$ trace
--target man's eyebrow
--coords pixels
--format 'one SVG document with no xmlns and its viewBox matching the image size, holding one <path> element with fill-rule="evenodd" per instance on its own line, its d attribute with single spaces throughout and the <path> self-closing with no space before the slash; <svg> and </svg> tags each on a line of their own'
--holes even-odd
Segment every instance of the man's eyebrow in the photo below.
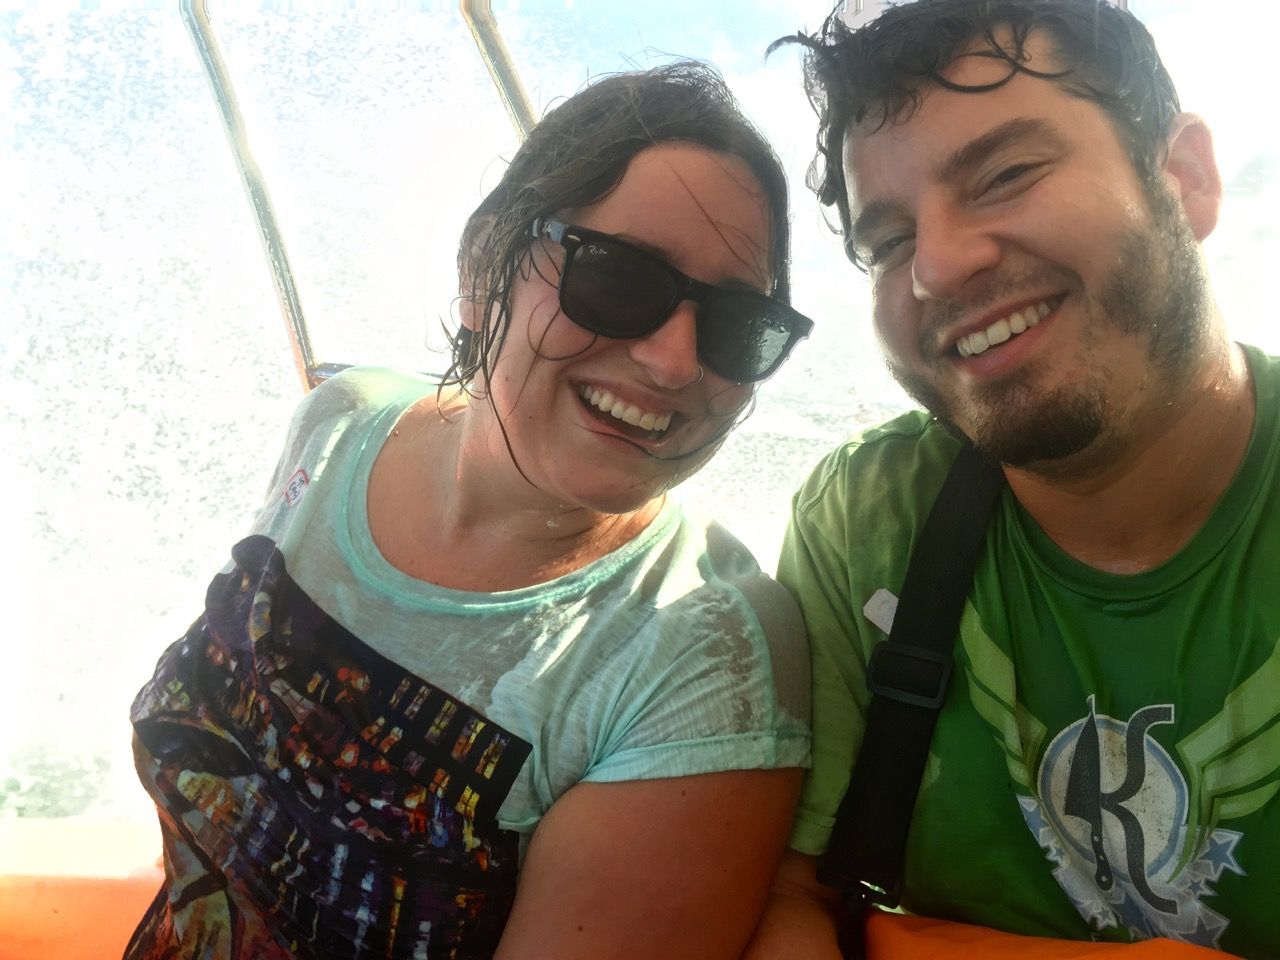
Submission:
<svg viewBox="0 0 1280 960">
<path fill-rule="evenodd" d="M 1041 139 L 1057 144 L 1062 143 L 1061 138 L 1052 124 L 1042 119 L 1025 117 L 1010 120 L 990 130 L 960 147 L 948 156 L 938 169 L 939 178 L 945 181 L 953 179 L 972 167 L 981 163 L 993 154 L 1010 144 L 1020 140 Z"/>
<path fill-rule="evenodd" d="M 881 223 L 895 215 L 900 210 L 901 204 L 891 200 L 879 200 L 867 204 L 859 213 L 850 228 L 850 235 L 852 242 L 855 246 L 860 243 L 867 234 L 875 230 Z"/>
<path fill-rule="evenodd" d="M 944 182 L 955 178 L 1008 145 L 1021 140 L 1040 139 L 1059 145 L 1062 141 L 1054 126 L 1043 119 L 1023 117 L 1007 121 L 979 136 L 953 151 L 938 168 L 938 178 Z M 872 201 L 864 207 L 851 225 L 850 234 L 855 245 L 882 223 L 898 213 L 902 205 L 894 200 Z"/>
</svg>

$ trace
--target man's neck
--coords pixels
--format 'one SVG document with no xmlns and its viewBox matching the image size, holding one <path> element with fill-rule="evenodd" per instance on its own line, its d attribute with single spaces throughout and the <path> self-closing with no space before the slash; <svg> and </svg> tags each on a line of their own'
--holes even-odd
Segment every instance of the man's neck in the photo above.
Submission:
<svg viewBox="0 0 1280 960">
<path fill-rule="evenodd" d="M 1240 347 L 1227 345 L 1216 363 L 1136 429 L 1124 447 L 1092 469 L 1070 476 L 1007 467 L 1005 471 L 1015 496 L 1041 528 L 1064 551 L 1085 564 L 1110 573 L 1131 574 L 1151 569 L 1173 557 L 1206 522 L 1243 460 L 1252 432 L 1255 408 L 1249 371 Z"/>
</svg>

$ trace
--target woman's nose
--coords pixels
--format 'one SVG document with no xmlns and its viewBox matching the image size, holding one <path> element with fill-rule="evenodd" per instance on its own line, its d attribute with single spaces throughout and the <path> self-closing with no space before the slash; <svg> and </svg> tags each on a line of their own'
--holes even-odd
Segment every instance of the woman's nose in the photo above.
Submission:
<svg viewBox="0 0 1280 960">
<path fill-rule="evenodd" d="M 695 382 L 703 375 L 697 354 L 697 304 L 690 300 L 681 301 L 660 326 L 645 336 L 629 341 L 628 347 L 631 358 L 645 369 L 656 385 L 668 390 L 676 390 Z"/>
</svg>

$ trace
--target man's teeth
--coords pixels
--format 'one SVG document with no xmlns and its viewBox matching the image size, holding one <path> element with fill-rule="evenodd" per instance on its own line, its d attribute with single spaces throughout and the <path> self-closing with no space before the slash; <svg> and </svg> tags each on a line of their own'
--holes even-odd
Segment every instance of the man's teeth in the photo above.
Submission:
<svg viewBox="0 0 1280 960">
<path fill-rule="evenodd" d="M 665 431 L 669 427 L 672 417 L 672 412 L 658 413 L 645 411 L 616 397 L 609 391 L 586 386 L 581 391 L 583 397 L 593 406 L 624 422 L 650 431 L 659 432 Z"/>
<path fill-rule="evenodd" d="M 963 358 L 981 354 L 992 346 L 1000 344 L 1038 324 L 1052 309 L 1045 300 L 1037 304 L 1013 313 L 997 321 L 984 330 L 980 330 L 960 338 L 956 343 L 956 349 Z"/>
</svg>

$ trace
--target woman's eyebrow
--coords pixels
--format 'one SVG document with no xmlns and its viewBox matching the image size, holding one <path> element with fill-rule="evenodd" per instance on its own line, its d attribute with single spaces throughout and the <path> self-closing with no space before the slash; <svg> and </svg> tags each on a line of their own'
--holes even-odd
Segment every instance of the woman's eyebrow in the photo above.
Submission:
<svg viewBox="0 0 1280 960">
<path fill-rule="evenodd" d="M 666 265 L 678 270 L 674 265 L 672 256 L 670 252 L 625 232 L 621 232 L 610 235 L 649 254 Z M 723 289 L 751 293 L 761 293 L 761 287 L 769 288 L 767 282 L 756 283 L 751 280 L 730 276 L 711 285 Z"/>
<path fill-rule="evenodd" d="M 634 235 L 624 232 L 608 233 L 608 235 L 620 240 L 633 247 L 637 248 L 666 263 L 670 263 L 671 253 L 654 244 Z"/>
</svg>

